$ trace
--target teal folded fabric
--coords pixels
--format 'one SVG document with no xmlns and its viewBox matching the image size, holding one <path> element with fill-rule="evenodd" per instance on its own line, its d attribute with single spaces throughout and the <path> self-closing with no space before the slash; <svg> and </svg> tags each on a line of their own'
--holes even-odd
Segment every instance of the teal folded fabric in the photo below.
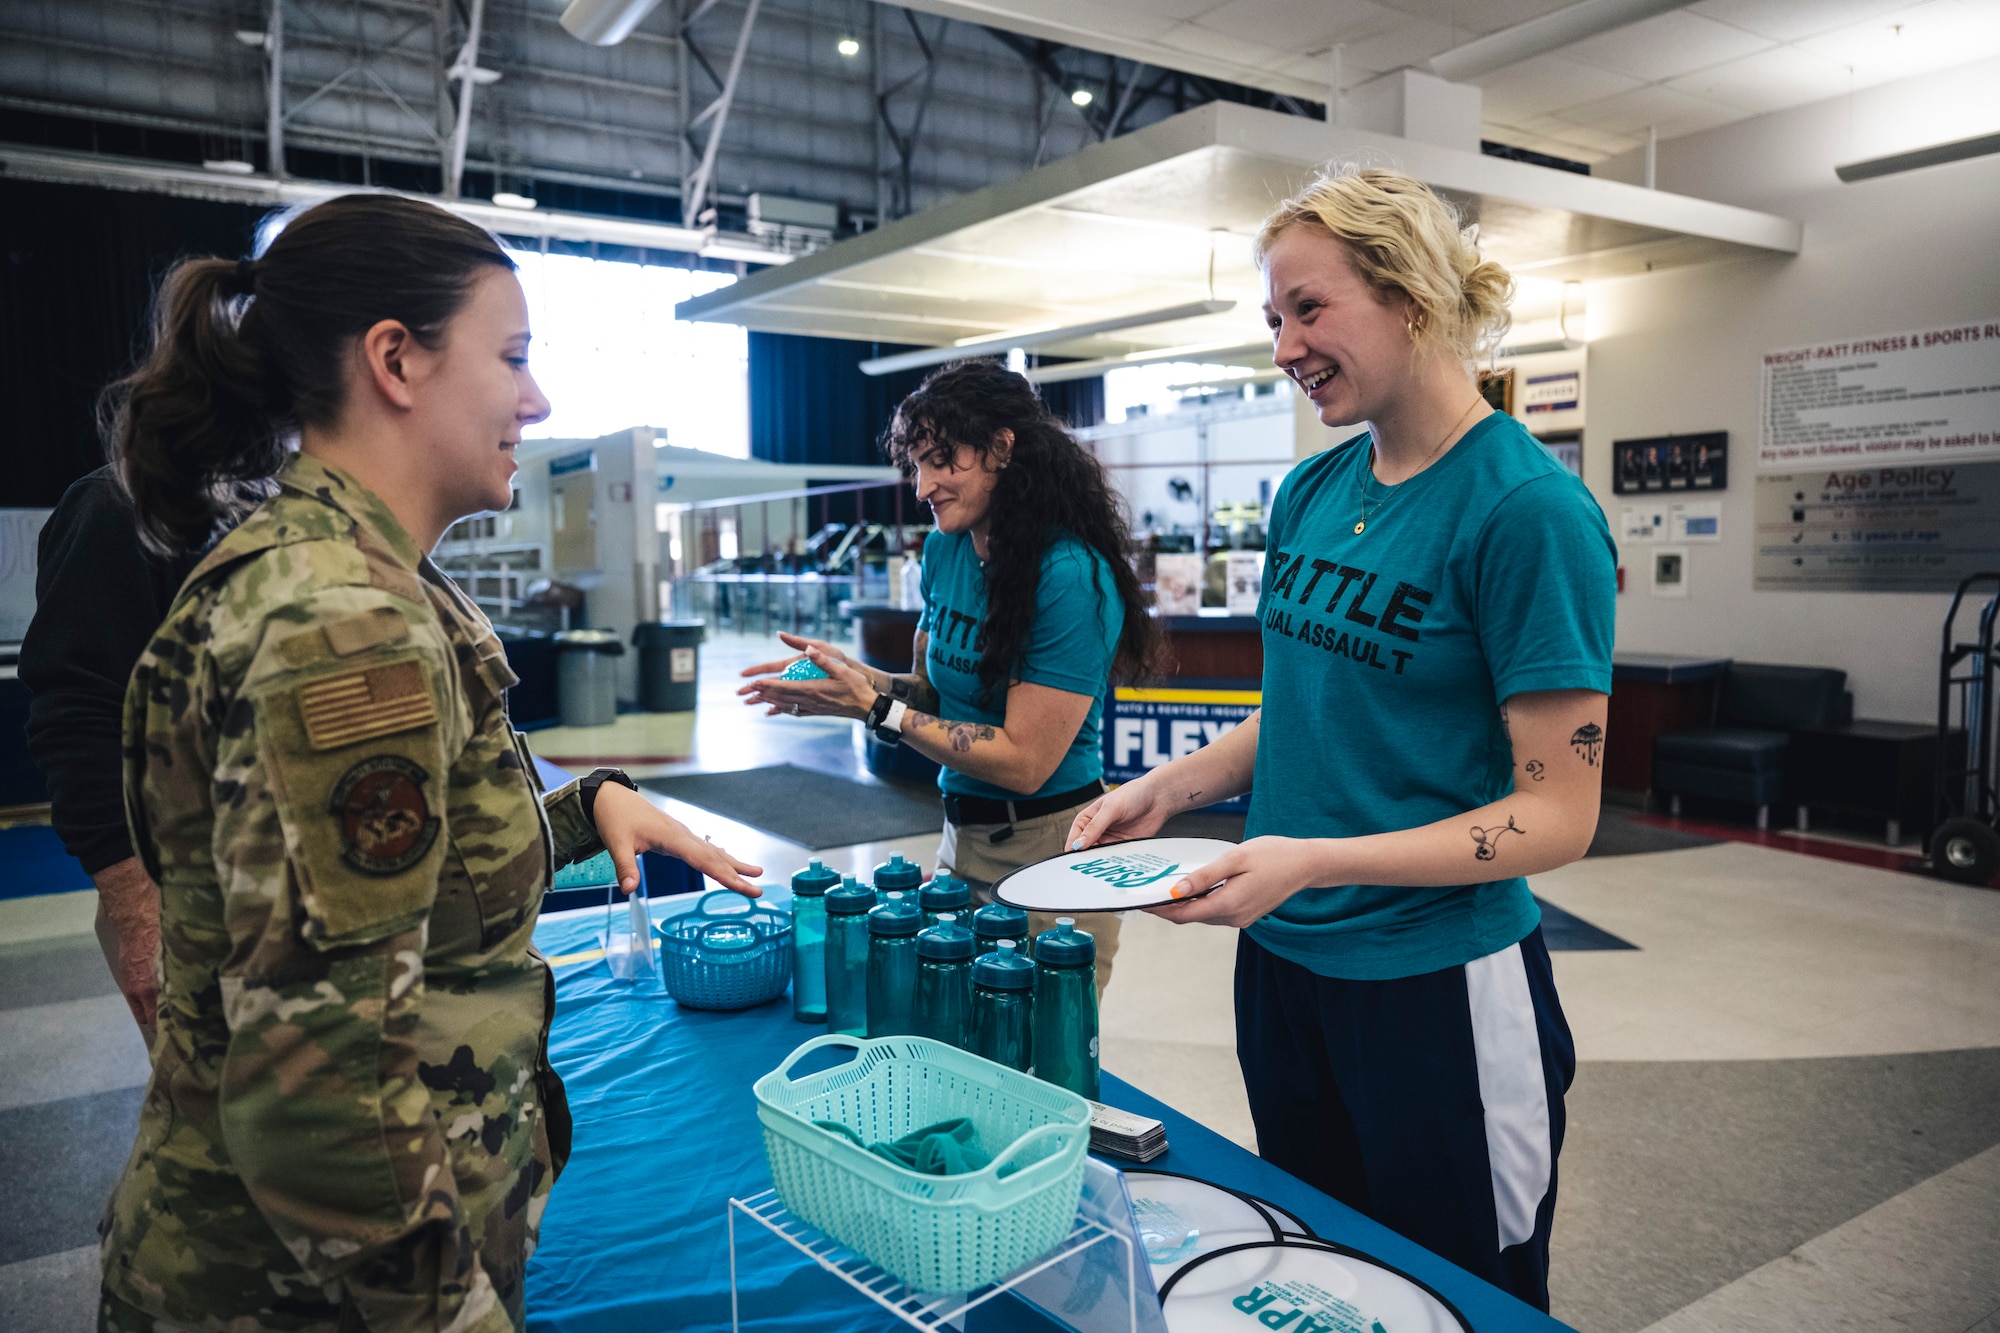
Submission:
<svg viewBox="0 0 2000 1333">
<path fill-rule="evenodd" d="M 816 1126 L 842 1137 L 860 1148 L 895 1164 L 926 1174 L 945 1176 L 971 1173 L 982 1169 L 992 1161 L 980 1144 L 976 1128 L 969 1118 L 959 1117 L 938 1122 L 913 1131 L 892 1142 L 866 1144 L 849 1125 L 829 1120 L 814 1121 Z"/>
</svg>

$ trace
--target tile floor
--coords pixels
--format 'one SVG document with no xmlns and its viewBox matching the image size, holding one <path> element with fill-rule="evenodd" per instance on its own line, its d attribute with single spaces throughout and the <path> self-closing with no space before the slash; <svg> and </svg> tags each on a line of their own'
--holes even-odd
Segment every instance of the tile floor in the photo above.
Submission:
<svg viewBox="0 0 2000 1333">
<path fill-rule="evenodd" d="M 1554 1313 L 1583 1331 L 1701 1333 L 1890 1328 L 1951 1333 L 2000 1332 L 2000 894 L 1735 841 L 1587 860 L 1535 880 L 1540 897 L 1638 946 L 1635 950 L 1556 953 L 1557 980 L 1579 1047 L 1553 1252 Z M 0 1134 L 16 1205 L 0 1213 L 0 1330 L 82 1330 L 90 1325 L 96 1215 L 127 1150 L 147 1067 L 143 1049 L 96 956 L 89 892 L 0 901 Z M 1105 1065 L 1246 1146 L 1255 1142 L 1234 1054 L 1231 932 L 1130 918 L 1103 1016 Z M 778 654 L 774 642 L 721 634 L 705 645 L 701 705 L 693 717 L 630 715 L 608 728 L 539 730 L 530 738 L 538 754 L 578 771 L 612 761 L 639 775 L 796 763 L 861 777 L 859 744 L 850 723 L 757 717 L 734 701 L 735 669 Z M 795 844 L 680 803 L 662 801 L 678 817 L 779 878 L 809 856 Z M 817 853 L 841 872 L 865 872 L 896 851 L 929 866 L 937 840 L 930 834 Z"/>
</svg>

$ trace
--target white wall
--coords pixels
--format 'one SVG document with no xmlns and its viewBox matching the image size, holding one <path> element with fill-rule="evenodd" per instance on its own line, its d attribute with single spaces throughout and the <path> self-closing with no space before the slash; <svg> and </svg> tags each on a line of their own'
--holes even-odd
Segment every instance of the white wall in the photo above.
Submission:
<svg viewBox="0 0 2000 1333">
<path fill-rule="evenodd" d="M 1627 650 L 1722 654 L 1742 659 L 1830 666 L 1847 670 L 1858 716 L 1934 721 L 1937 641 L 1948 594 L 1757 592 L 1752 587 L 1754 464 L 1759 437 L 1760 355 L 1778 347 L 2000 316 L 2000 158 L 1992 156 L 1850 185 L 1837 181 L 1834 165 L 2000 129 L 2000 61 L 1986 61 L 1662 143 L 1658 151 L 1658 188 L 1759 209 L 1805 222 L 1804 251 L 1795 258 L 1750 260 L 1590 284 L 1586 478 L 1616 524 L 1621 499 L 1610 492 L 1613 439 L 1727 429 L 1732 453 L 1721 544 L 1690 546 L 1685 601 L 1652 596 L 1648 547 L 1625 551 L 1627 590 L 1619 599 L 1618 647 Z M 1629 154 L 1599 169 L 1606 177 L 1637 180 L 1639 157 Z"/>
</svg>

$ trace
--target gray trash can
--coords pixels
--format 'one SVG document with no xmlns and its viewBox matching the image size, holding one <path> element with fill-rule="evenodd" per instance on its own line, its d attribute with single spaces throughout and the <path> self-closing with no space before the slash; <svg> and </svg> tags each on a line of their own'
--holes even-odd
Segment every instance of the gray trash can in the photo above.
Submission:
<svg viewBox="0 0 2000 1333">
<path fill-rule="evenodd" d="M 640 705 L 647 712 L 682 712 L 696 709 L 699 658 L 698 647 L 704 635 L 704 622 L 697 619 L 644 623 L 635 627 L 632 639 L 640 654 Z"/>
<path fill-rule="evenodd" d="M 558 694 L 561 725 L 574 727 L 603 726 L 616 721 L 616 658 L 626 650 L 613 631 L 584 629 L 559 632 L 555 637 L 558 660 Z"/>
</svg>

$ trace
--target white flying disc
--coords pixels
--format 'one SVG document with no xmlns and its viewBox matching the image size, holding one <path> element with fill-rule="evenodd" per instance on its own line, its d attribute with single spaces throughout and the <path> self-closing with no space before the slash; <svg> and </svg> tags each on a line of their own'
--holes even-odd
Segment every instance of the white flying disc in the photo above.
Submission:
<svg viewBox="0 0 2000 1333">
<path fill-rule="evenodd" d="M 1129 1169 L 1123 1172 L 1136 1223 L 1157 1283 L 1161 1283 L 1195 1257 L 1230 1246 L 1278 1239 L 1278 1229 L 1271 1217 L 1254 1202 L 1234 1192 L 1195 1178 L 1157 1171 Z"/>
<path fill-rule="evenodd" d="M 1322 1242 L 1293 1241 L 1280 1243 L 1264 1241 L 1223 1249 L 1192 1260 L 1162 1284 L 1162 1307 L 1169 1333 L 1241 1333 L 1262 1327 L 1327 1329 L 1347 1333 L 1468 1333 L 1471 1327 L 1457 1310 L 1426 1286 L 1363 1255 Z"/>
<path fill-rule="evenodd" d="M 1104 845 L 1062 855 L 1012 872 L 994 885 L 995 896 L 1005 903 L 1026 910 L 1045 912 L 1118 912 L 1174 902 L 1172 890 L 1186 872 L 1213 861 L 1237 845 L 1224 840 L 1198 838 L 1154 838 Z M 1199 885 L 1192 897 L 1216 886 Z"/>
</svg>

